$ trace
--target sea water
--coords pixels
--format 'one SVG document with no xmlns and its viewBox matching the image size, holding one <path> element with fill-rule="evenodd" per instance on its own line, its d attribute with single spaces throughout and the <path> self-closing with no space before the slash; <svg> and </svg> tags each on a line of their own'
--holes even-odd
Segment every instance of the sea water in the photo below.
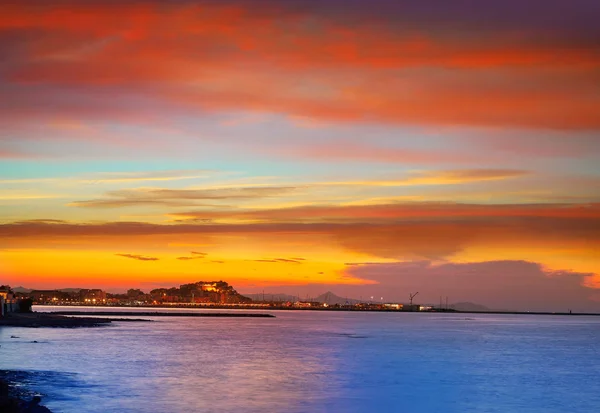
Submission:
<svg viewBox="0 0 600 413">
<path fill-rule="evenodd" d="M 540 412 L 600 412 L 600 317 L 566 316 L 290 311 L 271 311 L 277 318 L 154 318 L 152 323 L 116 322 L 106 328 L 50 329 L 0 328 L 0 370 L 27 370 L 27 386 L 43 394 L 43 403 L 55 412 L 442 412 L 513 412 L 517 413 Z M 59 310 L 55 307 L 38 307 L 37 311 Z"/>
</svg>

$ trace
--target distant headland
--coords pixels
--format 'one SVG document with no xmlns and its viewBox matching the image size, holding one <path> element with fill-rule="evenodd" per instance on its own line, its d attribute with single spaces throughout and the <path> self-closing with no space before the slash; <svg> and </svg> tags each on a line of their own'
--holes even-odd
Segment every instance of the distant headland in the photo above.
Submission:
<svg viewBox="0 0 600 413">
<path fill-rule="evenodd" d="M 6 285 L 0 286 L 0 327 L 58 327 L 62 328 L 93 327 L 108 325 L 114 321 L 135 322 L 151 321 L 146 319 L 131 318 L 132 313 L 110 311 L 78 312 L 58 312 L 48 313 L 31 311 L 34 305 L 81 306 L 109 307 L 140 307 L 163 306 L 167 303 L 181 305 L 187 295 L 191 294 L 192 300 L 189 305 L 213 304 L 250 305 L 252 300 L 239 294 L 224 281 L 204 282 L 183 285 L 179 288 L 153 290 L 149 295 L 139 290 L 129 290 L 127 295 L 110 294 L 100 289 L 29 290 L 19 287 L 13 289 Z M 269 314 L 232 312 L 181 313 L 148 311 L 136 315 L 157 317 L 170 316 L 219 317 L 275 317 Z M 116 316 L 126 316 L 129 318 L 113 318 Z M 92 314 L 95 317 L 80 317 Z"/>
<path fill-rule="evenodd" d="M 358 300 L 353 298 L 341 297 L 329 292 L 311 298 L 281 294 L 241 294 L 225 281 L 200 281 L 173 287 L 156 288 L 148 292 L 133 288 L 122 294 L 109 293 L 101 289 L 68 288 L 52 290 L 40 290 L 17 287 L 0 286 L 0 296 L 9 289 L 17 298 L 30 300 L 33 305 L 85 306 L 106 307 L 192 308 L 253 309 L 302 310 L 421 312 L 444 312 L 510 314 L 537 314 L 576 315 L 569 312 L 541 312 L 494 310 L 479 304 L 464 302 L 449 304 L 447 301 L 438 305 L 417 303 L 414 299 L 418 293 L 410 294 L 411 302 L 386 302 L 375 300 Z M 576 313 L 580 315 L 599 315 L 592 313 Z"/>
<path fill-rule="evenodd" d="M 313 298 L 284 295 L 267 295 L 263 294 L 243 295 L 239 293 L 225 281 L 200 281 L 169 288 L 157 288 L 147 292 L 137 289 L 129 289 L 125 294 L 112 294 L 100 289 L 88 289 L 70 288 L 51 290 L 40 290 L 17 287 L 13 289 L 15 295 L 21 298 L 30 299 L 33 305 L 90 306 L 156 307 L 213 307 L 298 309 L 333 310 L 337 309 L 352 310 L 426 311 L 432 311 L 434 307 L 412 304 L 364 301 L 339 297 L 329 292 Z M 448 308 L 443 311 L 453 311 Z"/>
</svg>

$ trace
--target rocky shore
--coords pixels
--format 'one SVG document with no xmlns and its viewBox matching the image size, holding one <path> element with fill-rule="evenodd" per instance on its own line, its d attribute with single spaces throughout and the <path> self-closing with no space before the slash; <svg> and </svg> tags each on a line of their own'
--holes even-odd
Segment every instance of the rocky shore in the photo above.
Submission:
<svg viewBox="0 0 600 413">
<path fill-rule="evenodd" d="M 0 412 L 5 413 L 52 413 L 49 409 L 41 405 L 41 399 L 39 396 L 35 395 L 28 400 L 16 390 L 14 384 L 0 377 Z M 4 373 L 1 370 L 0 373 Z"/>
<path fill-rule="evenodd" d="M 29 312 L 30 313 L 10 313 L 0 319 L 0 327 L 55 328 L 69 328 L 106 326 L 115 321 L 152 321 L 148 320 L 127 318 L 125 319 L 107 318 L 85 317 L 71 317 L 53 314 Z M 0 370 L 0 413 L 52 413 L 49 409 L 41 405 L 41 400 L 40 396 L 23 390 L 23 372 L 6 371 Z"/>
<path fill-rule="evenodd" d="M 47 313 L 33 313 L 11 313 L 0 319 L 0 327 L 6 326 L 9 327 L 27 327 L 31 328 L 48 327 L 68 328 L 89 327 L 96 327 L 109 325 L 112 321 L 143 322 L 147 322 L 152 320 L 136 319 L 129 318 L 125 319 L 86 317 L 71 317 Z"/>
</svg>

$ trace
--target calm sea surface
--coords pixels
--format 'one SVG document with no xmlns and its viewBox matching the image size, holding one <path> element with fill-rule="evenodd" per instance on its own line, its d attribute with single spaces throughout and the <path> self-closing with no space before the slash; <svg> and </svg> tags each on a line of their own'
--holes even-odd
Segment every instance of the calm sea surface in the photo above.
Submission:
<svg viewBox="0 0 600 413">
<path fill-rule="evenodd" d="M 600 317 L 559 316 L 320 312 L 302 311 L 273 311 L 277 319 L 158 318 L 152 323 L 116 323 L 112 326 L 88 329 L 36 329 L 0 328 L 0 370 L 29 370 L 31 386 L 44 394 L 44 403 L 55 412 L 416 412 L 516 412 L 600 412 Z M 53 311 L 61 308 L 37 307 L 36 311 Z"/>
</svg>

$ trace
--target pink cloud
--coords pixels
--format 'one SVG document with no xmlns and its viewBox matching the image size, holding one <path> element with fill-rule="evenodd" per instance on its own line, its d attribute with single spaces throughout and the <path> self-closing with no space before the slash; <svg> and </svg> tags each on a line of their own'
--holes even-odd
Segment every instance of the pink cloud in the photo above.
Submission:
<svg viewBox="0 0 600 413">
<path fill-rule="evenodd" d="M 313 16 L 283 5 L 257 9 L 245 2 L 197 5 L 174 3 L 159 8 L 157 4 L 84 4 L 77 2 L 54 8 L 43 8 L 21 3 L 10 5 L 0 19 L 0 27 L 16 32 L 7 77 L 13 84 L 28 85 L 32 88 L 26 93 L 19 92 L 12 115 L 20 110 L 25 117 L 51 111 L 50 107 L 72 107 L 74 112 L 90 116 L 118 111 L 111 108 L 126 95 L 137 94 L 149 101 L 153 98 L 174 109 L 184 107 L 191 112 L 237 110 L 284 113 L 293 116 L 340 121 L 371 121 L 398 124 L 510 126 L 543 128 L 592 129 L 600 127 L 597 69 L 600 57 L 585 41 L 570 43 L 563 39 L 559 47 L 530 29 L 520 38 L 503 31 L 485 31 L 467 41 L 450 30 L 432 31 L 425 25 L 408 30 L 388 19 L 349 22 L 316 12 Z M 48 95 L 36 93 L 43 84 L 69 89 L 80 86 L 88 92 L 75 103 L 65 102 L 63 93 Z M 95 98 L 116 87 L 122 98 L 99 104 Z M 121 110 L 120 116 L 136 116 L 137 104 Z M 40 105 L 46 99 L 54 104 Z"/>
<path fill-rule="evenodd" d="M 407 301 L 408 293 L 419 291 L 419 302 L 434 304 L 439 303 L 439 297 L 449 297 L 450 302 L 473 302 L 497 309 L 528 311 L 549 311 L 566 312 L 570 309 L 579 312 L 600 312 L 600 303 L 589 299 L 598 292 L 582 285 L 587 277 L 593 275 L 565 271 L 558 273 L 546 272 L 541 264 L 523 261 L 497 261 L 462 264 L 451 263 L 436 265 L 426 261 L 420 262 L 403 262 L 387 264 L 367 264 L 350 267 L 347 271 L 351 276 L 379 282 L 381 286 L 377 291 L 388 296 L 403 298 Z"/>
</svg>

